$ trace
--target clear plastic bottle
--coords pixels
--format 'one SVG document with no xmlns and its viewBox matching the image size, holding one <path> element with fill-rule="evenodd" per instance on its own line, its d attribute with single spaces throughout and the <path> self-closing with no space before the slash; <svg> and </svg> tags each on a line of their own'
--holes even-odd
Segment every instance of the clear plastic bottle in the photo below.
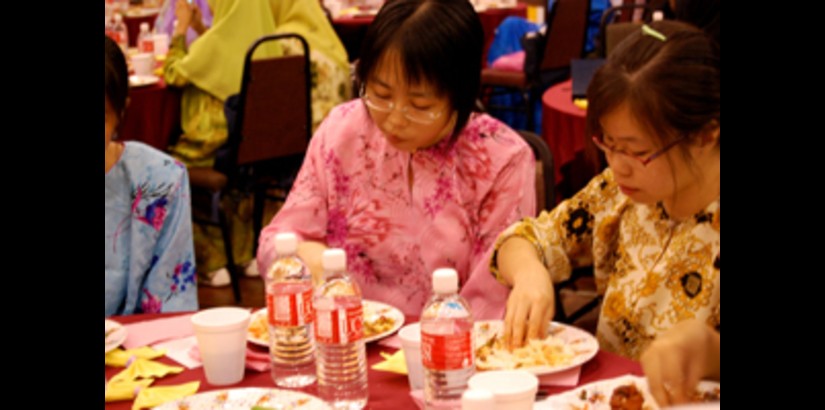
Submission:
<svg viewBox="0 0 825 410">
<path fill-rule="evenodd" d="M 341 249 L 327 249 L 323 254 L 324 282 L 316 288 L 314 302 L 316 314 L 315 329 L 317 340 L 317 357 L 318 395 L 335 409 L 357 410 L 365 407 L 368 399 L 368 391 L 366 354 L 363 333 L 363 317 L 362 298 L 360 288 L 346 273 L 346 253 Z"/>
<path fill-rule="evenodd" d="M 126 26 L 123 20 L 123 15 L 119 13 L 114 13 L 114 23 L 111 28 L 109 35 L 120 47 L 125 56 L 129 54 L 127 54 L 128 46 L 128 31 Z"/>
<path fill-rule="evenodd" d="M 154 39 L 153 35 L 150 31 L 149 24 L 148 22 L 144 22 L 140 24 L 140 31 L 137 40 L 137 46 L 140 53 L 154 53 Z"/>
<path fill-rule="evenodd" d="M 267 318 L 270 337 L 270 353 L 272 378 L 277 386 L 286 387 L 301 387 L 311 384 L 316 381 L 315 342 L 313 332 L 314 311 L 312 302 L 313 294 L 311 275 L 304 263 L 296 256 L 298 241 L 294 233 L 279 233 L 274 240 L 277 257 L 264 276 L 268 314 Z"/>
<path fill-rule="evenodd" d="M 475 373 L 474 354 L 472 344 L 473 318 L 468 302 L 458 294 L 458 276 L 456 270 L 449 268 L 443 268 L 434 270 L 432 280 L 433 295 L 424 307 L 421 317 L 421 347 L 425 381 L 424 386 L 425 409 L 459 408 L 462 394 L 467 388 L 469 378 Z"/>
</svg>

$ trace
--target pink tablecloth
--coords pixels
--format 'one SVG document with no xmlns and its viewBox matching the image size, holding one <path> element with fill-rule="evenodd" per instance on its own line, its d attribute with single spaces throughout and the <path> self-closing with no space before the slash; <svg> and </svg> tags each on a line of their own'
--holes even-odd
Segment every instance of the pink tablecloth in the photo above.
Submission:
<svg viewBox="0 0 825 410">
<path fill-rule="evenodd" d="M 345 47 L 351 61 L 355 60 L 360 54 L 360 48 L 368 26 L 372 23 L 374 16 L 360 16 L 358 17 L 340 17 L 333 20 L 333 25 L 338 35 Z M 496 28 L 507 16 L 513 16 L 526 17 L 527 6 L 524 4 L 518 4 L 512 8 L 489 9 L 479 13 L 484 32 L 484 53 L 482 59 L 482 65 L 486 60 L 487 52 L 494 38 Z"/>
<path fill-rule="evenodd" d="M 170 136 L 174 130 L 180 130 L 181 89 L 166 86 L 162 80 L 157 84 L 140 87 L 132 87 L 129 91 L 130 103 L 127 108 L 125 117 L 119 131 L 119 140 L 134 140 L 141 141 L 163 151 L 167 149 Z"/>
<path fill-rule="evenodd" d="M 557 188 L 557 199 L 563 199 L 569 197 L 580 189 L 595 175 L 604 167 L 596 149 L 586 134 L 586 111 L 574 105 L 572 101 L 572 80 L 568 80 L 550 87 L 543 95 L 542 100 L 543 107 L 542 116 L 542 135 L 549 147 L 554 159 L 554 171 Z"/>
<path fill-rule="evenodd" d="M 416 406 L 409 394 L 409 384 L 405 375 L 374 370 L 370 368 L 368 373 L 369 395 L 367 408 L 374 409 L 415 410 Z M 642 375 L 641 368 L 638 363 L 601 350 L 593 359 L 584 365 L 581 374 L 580 385 L 597 380 L 615 377 L 626 374 Z M 165 377 L 156 381 L 152 386 L 160 386 L 178 384 L 194 381 L 201 381 L 199 392 L 203 392 L 218 389 L 206 383 L 202 368 L 192 370 L 186 369 L 180 374 Z M 247 369 L 244 380 L 227 388 L 252 387 L 275 388 L 269 372 L 255 372 Z M 125 324 L 158 318 L 172 316 L 177 314 L 150 314 L 142 315 L 111 317 L 116 321 Z M 380 351 L 393 352 L 392 348 L 380 346 L 376 343 L 370 343 L 367 349 L 369 367 L 382 360 Z M 106 410 L 130 409 L 133 401 L 121 401 L 106 404 Z M 105 373 L 107 380 L 119 372 L 121 368 L 105 367 Z M 552 395 L 575 387 L 552 387 L 547 389 Z M 301 391 L 316 395 L 316 384 Z M 172 365 L 178 364 L 165 357 L 159 361 Z M 409 316 L 406 323 L 413 323 L 419 319 Z"/>
</svg>

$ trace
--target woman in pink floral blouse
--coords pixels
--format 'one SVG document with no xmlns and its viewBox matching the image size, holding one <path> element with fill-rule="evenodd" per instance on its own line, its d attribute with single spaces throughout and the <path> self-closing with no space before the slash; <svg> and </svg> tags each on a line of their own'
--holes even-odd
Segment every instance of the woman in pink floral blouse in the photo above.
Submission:
<svg viewBox="0 0 825 410">
<path fill-rule="evenodd" d="M 285 204 L 261 235 L 258 257 L 259 268 L 265 272 L 275 257 L 273 237 L 280 232 L 294 231 L 303 241 L 298 251 L 317 279 L 321 274 L 321 252 L 328 247 L 344 248 L 347 253 L 349 270 L 362 287 L 364 298 L 394 304 L 406 314 L 419 315 L 431 291 L 431 274 L 435 268 L 452 267 L 459 271 L 462 295 L 469 299 L 477 318 L 502 317 L 508 289 L 494 280 L 487 263 L 493 241 L 507 225 L 535 213 L 535 161 L 531 150 L 518 134 L 491 116 L 472 112 L 480 82 L 483 31 L 478 17 L 469 2 L 438 0 L 399 0 L 386 3 L 371 25 L 365 39 L 357 74 L 362 81 L 361 98 L 336 107 L 319 127 L 310 144 L 305 161 Z"/>
</svg>

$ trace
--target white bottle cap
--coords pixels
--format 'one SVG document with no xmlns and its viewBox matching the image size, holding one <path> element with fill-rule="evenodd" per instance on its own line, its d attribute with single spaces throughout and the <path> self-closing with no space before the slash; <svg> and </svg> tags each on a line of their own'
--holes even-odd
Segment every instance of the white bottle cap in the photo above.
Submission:
<svg viewBox="0 0 825 410">
<path fill-rule="evenodd" d="M 149 30 L 149 24 L 148 22 L 144 22 L 140 24 L 140 30 L 141 32 L 145 31 L 148 32 Z"/>
<path fill-rule="evenodd" d="M 332 249 L 328 249 L 323 252 L 322 259 L 322 266 L 325 272 L 338 272 L 346 270 L 346 254 L 344 250 L 337 248 Z"/>
<path fill-rule="evenodd" d="M 297 250 L 298 241 L 297 237 L 294 233 L 289 232 L 285 233 L 280 233 L 276 235 L 275 242 L 275 250 L 278 255 L 290 255 L 294 254 Z"/>
<path fill-rule="evenodd" d="M 652 19 L 654 21 L 660 21 L 664 19 L 664 16 L 663 11 L 659 10 L 657 10 L 653 12 Z"/>
<path fill-rule="evenodd" d="M 461 403 L 461 410 L 495 410 L 495 404 L 494 395 L 490 392 L 486 390 L 474 389 L 468 389 L 462 394 Z"/>
<path fill-rule="evenodd" d="M 433 291 L 438 294 L 449 294 L 456 293 L 458 289 L 458 275 L 455 269 L 449 268 L 440 268 L 433 271 L 432 284 Z"/>
<path fill-rule="evenodd" d="M 116 23 L 121 23 L 123 19 L 123 16 L 119 13 L 115 13 L 114 18 Z"/>
</svg>

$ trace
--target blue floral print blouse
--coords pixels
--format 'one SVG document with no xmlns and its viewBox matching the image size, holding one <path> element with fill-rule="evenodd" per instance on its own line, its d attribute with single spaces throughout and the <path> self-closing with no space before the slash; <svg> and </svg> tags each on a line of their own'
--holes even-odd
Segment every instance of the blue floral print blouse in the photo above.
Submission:
<svg viewBox="0 0 825 410">
<path fill-rule="evenodd" d="M 105 316 L 117 315 L 197 310 L 198 306 L 192 235 L 188 174 L 185 166 L 166 154 L 139 142 L 125 142 L 121 158 L 105 176 Z"/>
</svg>

